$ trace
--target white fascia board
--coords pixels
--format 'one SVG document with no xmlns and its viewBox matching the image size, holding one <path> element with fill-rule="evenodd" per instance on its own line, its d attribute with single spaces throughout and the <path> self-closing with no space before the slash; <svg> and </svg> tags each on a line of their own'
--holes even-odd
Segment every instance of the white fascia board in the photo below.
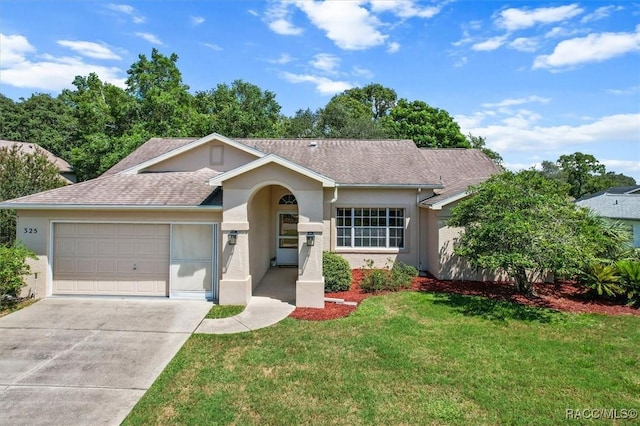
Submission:
<svg viewBox="0 0 640 426">
<path fill-rule="evenodd" d="M 159 156 L 146 161 L 130 168 L 117 173 L 118 174 L 136 174 L 142 170 L 176 156 L 207 143 L 215 140 L 234 147 L 240 150 L 259 157 L 265 156 L 266 154 L 256 149 L 216 133 L 211 134 L 203 137 Z"/>
<path fill-rule="evenodd" d="M 272 153 L 264 156 L 258 159 L 234 169 L 214 177 L 209 180 L 209 185 L 214 186 L 223 186 L 223 182 L 230 179 L 258 168 L 270 163 L 274 163 L 317 181 L 321 182 L 324 187 L 335 187 L 336 185 L 335 181 L 325 176 Z"/>
<path fill-rule="evenodd" d="M 337 183 L 336 186 L 343 188 L 379 188 L 383 189 L 387 188 L 396 189 L 440 189 L 444 188 L 444 184 L 341 184 Z"/>
<path fill-rule="evenodd" d="M 222 211 L 222 206 L 212 206 L 208 205 L 202 206 L 181 206 L 159 205 L 81 205 L 41 204 L 0 203 L 0 209 L 25 210 L 94 210 L 98 211 L 107 210 L 136 211 L 188 211 L 200 211 L 204 210 L 211 211 Z"/>
<path fill-rule="evenodd" d="M 445 206 L 449 204 L 467 197 L 470 193 L 466 191 L 461 193 L 456 194 L 443 200 L 432 204 L 425 203 L 428 199 L 418 203 L 418 206 L 424 208 L 428 208 L 432 210 L 441 210 Z"/>
</svg>

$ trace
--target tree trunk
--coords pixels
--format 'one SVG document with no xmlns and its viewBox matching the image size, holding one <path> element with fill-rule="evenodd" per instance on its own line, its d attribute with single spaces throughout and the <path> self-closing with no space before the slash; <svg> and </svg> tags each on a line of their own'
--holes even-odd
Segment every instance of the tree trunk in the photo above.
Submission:
<svg viewBox="0 0 640 426">
<path fill-rule="evenodd" d="M 514 272 L 515 282 L 516 291 L 523 294 L 528 295 L 533 295 L 533 288 L 532 284 L 528 279 L 525 268 L 521 267 L 516 267 Z"/>
</svg>

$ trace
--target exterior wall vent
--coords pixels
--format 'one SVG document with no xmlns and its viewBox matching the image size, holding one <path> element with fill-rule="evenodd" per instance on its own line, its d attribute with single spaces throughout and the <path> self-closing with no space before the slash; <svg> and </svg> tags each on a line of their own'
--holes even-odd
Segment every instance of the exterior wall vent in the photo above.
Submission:
<svg viewBox="0 0 640 426">
<path fill-rule="evenodd" d="M 309 146 L 312 147 L 317 147 L 317 141 L 310 141 Z"/>
</svg>

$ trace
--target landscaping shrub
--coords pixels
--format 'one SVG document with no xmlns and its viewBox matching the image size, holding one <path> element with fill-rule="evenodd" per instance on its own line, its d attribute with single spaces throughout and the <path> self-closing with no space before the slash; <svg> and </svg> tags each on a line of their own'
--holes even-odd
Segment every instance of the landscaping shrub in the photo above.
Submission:
<svg viewBox="0 0 640 426">
<path fill-rule="evenodd" d="M 21 288 L 25 285 L 24 280 L 24 276 L 30 272 L 30 268 L 26 261 L 27 258 L 35 258 L 34 254 L 24 246 L 15 243 L 13 246 L 4 246 L 0 245 L 0 306 L 10 305 L 16 301 L 20 294 Z"/>
<path fill-rule="evenodd" d="M 585 271 L 580 275 L 580 282 L 584 285 L 589 288 L 590 291 L 600 296 L 611 297 L 615 297 L 623 294 L 623 289 L 620 284 L 620 276 L 618 270 L 614 264 L 610 264 L 594 263 Z"/>
<path fill-rule="evenodd" d="M 350 265 L 343 257 L 335 253 L 325 251 L 323 254 L 323 273 L 325 280 L 325 293 L 345 291 L 349 290 L 351 286 L 352 278 Z"/>
<path fill-rule="evenodd" d="M 383 268 L 375 268 L 373 259 L 365 259 L 365 264 L 361 269 L 363 272 L 363 278 L 361 283 L 361 287 L 364 292 L 371 293 L 382 291 L 396 291 L 410 287 L 413 278 L 419 274 L 416 268 L 399 261 L 394 262 L 389 259 Z"/>
<path fill-rule="evenodd" d="M 417 268 L 406 264 L 400 261 L 395 261 L 391 270 L 391 279 L 394 287 L 396 287 L 399 289 L 406 289 L 411 287 L 412 282 L 413 278 L 418 277 L 418 272 Z"/>
<path fill-rule="evenodd" d="M 636 261 L 629 259 L 619 261 L 615 264 L 620 278 L 620 282 L 622 289 L 626 296 L 629 304 L 633 306 L 640 307 L 640 261 Z"/>
</svg>

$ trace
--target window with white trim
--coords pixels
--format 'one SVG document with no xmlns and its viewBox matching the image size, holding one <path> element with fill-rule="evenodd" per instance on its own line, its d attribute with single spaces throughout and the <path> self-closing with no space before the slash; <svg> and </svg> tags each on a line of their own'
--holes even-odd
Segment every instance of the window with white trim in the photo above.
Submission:
<svg viewBox="0 0 640 426">
<path fill-rule="evenodd" d="M 353 248 L 357 247 L 404 248 L 405 220 L 405 208 L 337 208 L 336 216 L 337 236 L 337 246 Z"/>
</svg>

